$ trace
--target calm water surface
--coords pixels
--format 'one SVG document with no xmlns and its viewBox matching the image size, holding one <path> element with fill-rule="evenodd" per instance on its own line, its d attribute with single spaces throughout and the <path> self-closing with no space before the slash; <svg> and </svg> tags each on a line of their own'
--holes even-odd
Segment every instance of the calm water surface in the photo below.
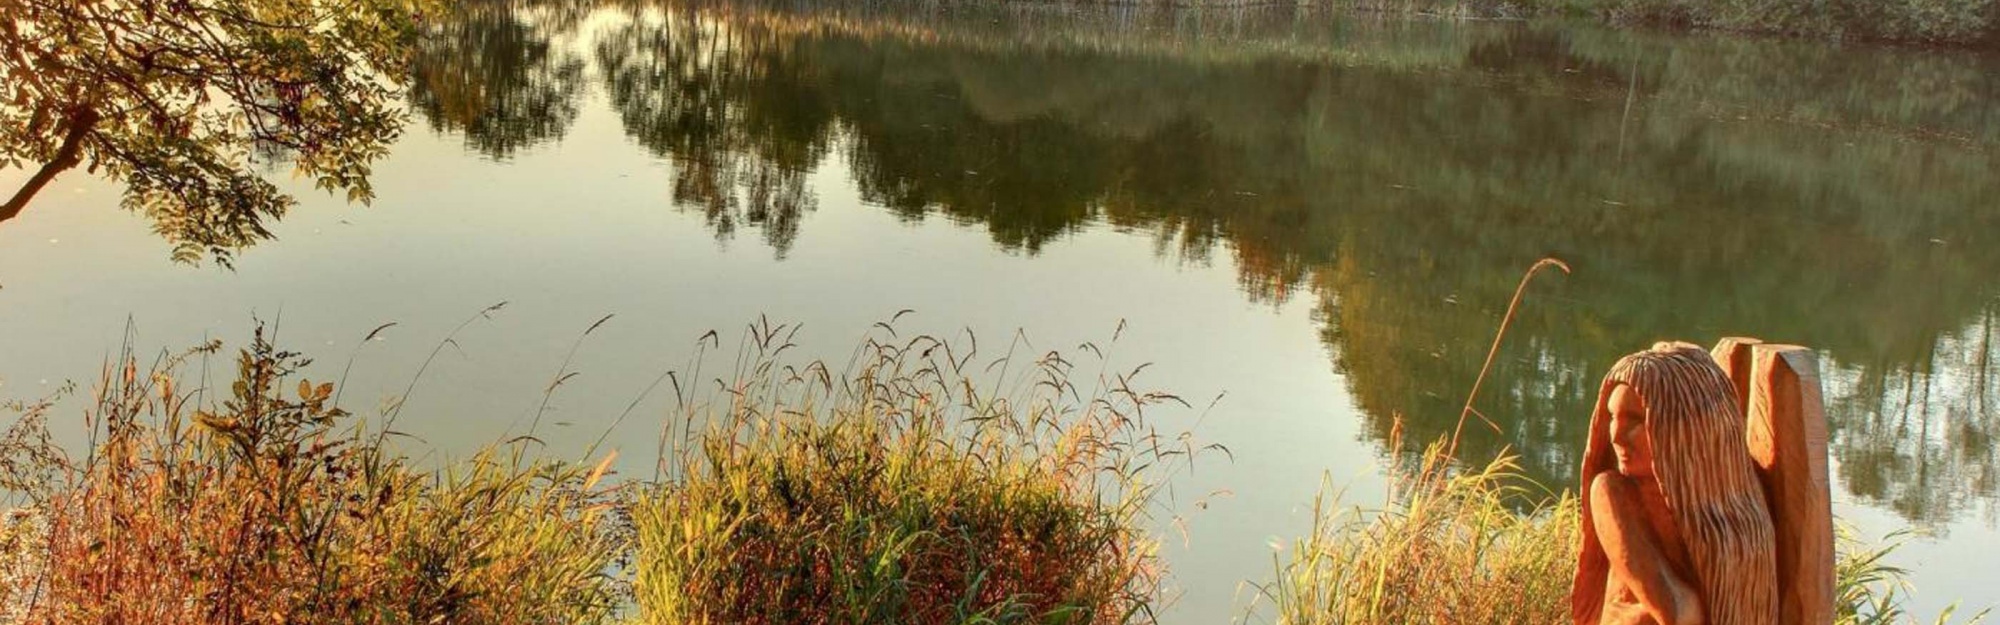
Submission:
<svg viewBox="0 0 2000 625">
<path fill-rule="evenodd" d="M 1233 449 L 1176 478 L 1168 552 L 1180 593 L 1167 621 L 1210 624 L 1240 617 L 1277 544 L 1300 532 L 1323 477 L 1361 505 L 1379 500 L 1388 433 L 1399 416 L 1412 441 L 1448 434 L 1519 272 L 1543 254 L 1568 259 L 1577 272 L 1538 281 L 1480 402 L 1499 427 L 1472 432 L 1469 458 L 1515 449 L 1537 479 L 1573 485 L 1590 401 L 1605 365 L 1655 339 L 1751 335 L 1821 348 L 1827 372 L 1838 512 L 1870 536 L 1913 525 L 1932 534 L 1897 555 L 1914 573 L 1919 611 L 1995 603 L 2000 416 L 2000 206 L 2000 61 L 1971 54 L 1625 33 L 1558 24 L 1471 24 L 1271 11 L 843 10 L 632 2 L 471 5 L 426 44 L 413 68 L 412 131 L 377 168 L 377 204 L 350 208 L 293 184 L 304 203 L 230 271 L 174 264 L 142 218 L 117 210 L 118 187 L 72 173 L 0 232 L 0 398 L 38 398 L 69 378 L 87 382 L 128 333 L 145 350 L 246 338 L 255 317 L 278 324 L 282 342 L 320 356 L 325 377 L 355 358 L 347 393 L 360 408 L 400 393 L 426 354 L 459 323 L 496 301 L 509 306 L 463 331 L 421 382 L 401 426 L 447 456 L 518 430 L 586 326 L 617 315 L 582 342 L 552 409 L 551 451 L 575 454 L 610 426 L 630 472 L 645 472 L 665 397 L 643 397 L 635 419 L 612 423 L 660 372 L 686 366 L 703 331 L 730 333 L 761 316 L 803 324 L 806 352 L 840 359 L 874 323 L 909 308 L 898 329 L 1003 341 L 1020 329 L 1039 350 L 1107 340 L 1125 322 L 1112 360 L 1152 364 L 1146 381 L 1215 408 L 1178 415 L 1201 439 Z M 359 340 L 385 322 L 399 323 L 369 345 Z"/>
</svg>

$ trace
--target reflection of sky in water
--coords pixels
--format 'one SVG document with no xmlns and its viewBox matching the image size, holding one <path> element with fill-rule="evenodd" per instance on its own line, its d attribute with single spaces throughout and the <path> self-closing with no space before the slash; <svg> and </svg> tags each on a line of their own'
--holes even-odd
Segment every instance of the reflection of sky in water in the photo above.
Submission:
<svg viewBox="0 0 2000 625">
<path fill-rule="evenodd" d="M 1791 268 L 1822 261 L 1849 275 L 1750 275 L 1743 282 L 1855 296 L 1872 333 L 1852 332 L 1854 314 L 1834 309 L 1801 329 L 1756 316 L 1757 303 L 1720 295 L 1690 311 L 1647 311 L 1646 301 L 1683 302 L 1717 261 L 1620 253 L 1645 241 L 1615 241 L 1625 220 L 1670 233 L 1701 232 L 1648 202 L 1860 201 L 1859 210 L 1881 208 L 1884 180 L 1832 180 L 1906 153 L 1944 163 L 1883 176 L 1919 188 L 1984 163 L 1983 154 L 1863 135 L 1863 156 L 1845 156 L 1819 129 L 1748 133 L 1727 119 L 1754 97 L 1713 103 L 1674 73 L 1706 57 L 1641 74 L 1667 84 L 1651 97 L 1703 110 L 1692 121 L 1669 115 L 1620 118 L 1624 80 L 1600 63 L 1548 85 L 1520 66 L 1548 60 L 1535 39 L 1487 57 L 1453 36 L 1420 30 L 1399 35 L 1423 41 L 1382 52 L 1396 68 L 1465 56 L 1484 67 L 1472 77 L 1335 71 L 1302 113 L 1187 95 L 1227 140 L 1188 130 L 1179 102 L 1089 101 L 1086 96 L 1145 94 L 1148 81 L 1203 87 L 1321 76 L 1259 66 L 1112 62 L 1078 52 L 1075 75 L 1041 76 L 1044 65 L 1008 66 L 1005 54 L 957 51 L 938 64 L 891 45 L 898 66 L 869 97 L 966 97 L 964 107 L 840 108 L 851 125 L 839 137 L 786 136 L 784 116 L 745 123 L 731 91 L 708 102 L 729 122 L 695 132 L 642 115 L 686 93 L 601 89 L 598 66 L 625 48 L 567 41 L 586 69 L 554 61 L 509 102 L 556 124 L 446 124 L 472 136 L 427 133 L 423 121 L 378 169 L 376 206 L 348 209 L 297 186 L 304 204 L 275 229 L 280 239 L 243 253 L 235 273 L 170 265 L 142 219 L 116 210 L 116 189 L 71 174 L 0 232 L 0 398 L 34 397 L 66 377 L 88 382 L 130 316 L 145 349 L 245 338 L 253 315 L 279 323 L 282 343 L 317 356 L 320 380 L 358 360 L 344 397 L 359 410 L 401 390 L 426 354 L 460 321 L 496 301 L 511 303 L 491 320 L 472 323 L 419 384 L 400 427 L 451 454 L 491 440 L 527 421 L 577 335 L 604 314 L 618 315 L 584 342 L 545 422 L 570 423 L 542 433 L 557 453 L 584 448 L 664 369 L 684 369 L 701 332 L 739 328 L 760 316 L 805 324 L 805 353 L 839 361 L 871 324 L 909 307 L 900 331 L 950 334 L 969 327 L 993 356 L 1017 327 L 1041 350 L 1107 340 L 1121 318 L 1131 323 L 1113 356 L 1120 365 L 1154 362 L 1144 381 L 1202 404 L 1226 391 L 1198 435 L 1235 451 L 1233 465 L 1216 456 L 1174 484 L 1189 534 L 1167 531 L 1183 599 L 1170 622 L 1221 622 L 1270 570 L 1269 544 L 1298 532 L 1323 472 L 1358 504 L 1376 501 L 1380 427 L 1394 413 L 1452 416 L 1518 268 L 1539 252 L 1577 252 L 1579 276 L 1542 278 L 1483 404 L 1515 429 L 1487 444 L 1512 443 L 1551 474 L 1567 471 L 1585 414 L 1571 408 L 1616 353 L 1641 347 L 1645 332 L 1684 332 L 1702 343 L 1743 323 L 1812 336 L 1843 331 L 1829 356 L 1840 514 L 1873 535 L 1928 518 L 1944 536 L 1898 552 L 1914 574 L 1920 613 L 1959 597 L 1978 605 L 2000 601 L 1986 578 L 2000 541 L 1994 525 L 1989 366 L 1978 358 L 1992 315 L 1929 314 L 1941 299 L 1919 289 L 1903 311 L 1868 269 L 1908 282 L 1904 238 L 1967 237 L 1933 201 L 1887 229 L 1841 225 L 1852 213 L 1779 212 L 1758 225 L 1802 227 L 1813 243 L 1755 259 Z M 742 216 L 747 191 L 731 206 L 681 173 L 708 166 L 728 182 L 756 188 L 760 162 L 729 151 L 747 145 L 782 163 L 775 187 L 811 201 L 779 237 Z M 644 474 L 667 393 L 659 390 L 613 433 L 625 471 Z M 856 179 L 934 176 L 914 189 L 967 201 L 943 211 L 872 206 Z M 1244 171 L 1242 184 L 1215 201 L 1180 201 L 1214 189 L 1176 186 L 1209 170 Z M 910 131 L 934 120 L 950 153 L 894 153 Z M 1482 246 L 1535 219 L 1580 236 Z M 1599 212 L 1523 212 L 1519 189 L 1541 188 L 1527 200 L 1612 206 Z M 1070 138 L 1049 153 L 976 150 L 1010 138 Z M 1786 150 L 1836 154 L 1800 169 L 1754 170 Z M 1301 152 L 1233 153 L 1230 147 L 1296 133 Z M 1660 169 L 1578 178 L 1608 154 Z M 1142 177 L 1073 165 L 1185 166 L 1185 175 Z M 1046 186 L 1047 194 L 979 195 L 983 179 Z M 1867 121 L 1873 113 L 1796 108 L 1786 115 Z M 1099 193 L 1111 198 L 1087 211 L 1040 210 Z M 815 90 L 770 80 L 772 102 Z M 835 37 L 817 52 L 833 55 L 867 47 Z M 1510 107 L 1552 107 L 1573 117 L 1509 114 Z M 1386 138 L 1436 138 L 1420 148 L 1368 143 Z M 1018 91 L 1044 82 L 1068 89 L 1041 99 Z M 1945 105 L 1944 126 L 1984 117 Z M 393 321 L 382 342 L 356 346 L 369 329 Z M 857 144 L 873 140 L 867 172 L 856 171 Z M 1938 195 L 1977 198 L 1985 188 L 1970 183 Z M 1678 186 L 1784 186 L 1710 193 Z M 1297 115 L 1303 125 L 1256 125 L 1270 115 Z M 1343 90 L 1382 84 L 1379 102 Z M 620 24 L 601 15 L 583 30 L 602 33 Z M 1016 199 L 1035 213 L 970 200 Z M 943 168 L 970 181 L 956 187 L 934 179 Z M 1193 163 L 1147 162 L 1147 139 L 1159 154 Z M 1939 256 L 1943 268 L 1970 268 L 1963 256 Z M 718 155 L 675 142 L 702 136 Z M 1508 136 L 1496 127 L 1551 120 Z M 1480 210 L 1425 212 L 1454 201 Z M 1828 246 L 1858 258 L 1813 257 Z M 1564 220 L 1607 218 L 1592 228 Z"/>
</svg>

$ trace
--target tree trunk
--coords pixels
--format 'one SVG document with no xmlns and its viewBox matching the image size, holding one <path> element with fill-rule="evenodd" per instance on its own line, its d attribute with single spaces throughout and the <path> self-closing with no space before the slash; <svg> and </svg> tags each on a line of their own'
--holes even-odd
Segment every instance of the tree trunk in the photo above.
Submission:
<svg viewBox="0 0 2000 625">
<path fill-rule="evenodd" d="M 40 168 L 0 209 L 0 223 L 16 217 L 30 200 L 60 173 L 76 166 L 81 162 L 82 142 L 100 118 L 94 110 L 86 109 L 71 118 L 63 141 L 54 157 Z"/>
</svg>

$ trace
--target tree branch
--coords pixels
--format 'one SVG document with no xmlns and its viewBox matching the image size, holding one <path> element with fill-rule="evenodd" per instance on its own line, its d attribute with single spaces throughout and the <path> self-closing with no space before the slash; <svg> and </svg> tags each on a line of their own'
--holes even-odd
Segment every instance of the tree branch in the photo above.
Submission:
<svg viewBox="0 0 2000 625">
<path fill-rule="evenodd" d="M 35 195 L 59 174 L 78 165 L 81 161 L 82 143 L 100 119 L 95 110 L 85 109 L 71 118 L 63 142 L 52 159 L 43 165 L 0 209 L 0 223 L 15 217 Z"/>
</svg>

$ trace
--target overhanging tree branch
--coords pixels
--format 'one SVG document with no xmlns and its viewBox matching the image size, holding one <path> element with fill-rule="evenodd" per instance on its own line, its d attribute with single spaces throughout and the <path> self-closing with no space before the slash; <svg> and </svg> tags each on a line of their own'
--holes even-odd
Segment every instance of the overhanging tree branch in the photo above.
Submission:
<svg viewBox="0 0 2000 625">
<path fill-rule="evenodd" d="M 0 120 L 0 151 L 9 163 L 26 160 L 28 178 L 10 197 L 0 188 L 0 223 L 19 215 L 63 171 L 88 168 L 126 186 L 124 204 L 149 216 L 160 234 L 176 242 L 176 259 L 194 260 L 199 252 L 219 258 L 269 235 L 262 221 L 279 218 L 292 200 L 254 171 L 259 150 L 280 146 L 302 155 L 290 161 L 295 174 L 313 179 L 326 191 L 346 190 L 351 201 L 367 200 L 369 163 L 383 154 L 401 126 L 399 71 L 426 15 L 436 14 L 443 0 L 337 0 L 331 3 L 285 0 L 0 0 Z"/>
<path fill-rule="evenodd" d="M 0 209 L 0 223 L 15 218 L 33 197 L 59 174 L 78 165 L 81 161 L 83 142 L 99 120 L 98 113 L 92 109 L 85 109 L 71 117 L 63 141 L 53 158 L 43 165 Z"/>
</svg>

